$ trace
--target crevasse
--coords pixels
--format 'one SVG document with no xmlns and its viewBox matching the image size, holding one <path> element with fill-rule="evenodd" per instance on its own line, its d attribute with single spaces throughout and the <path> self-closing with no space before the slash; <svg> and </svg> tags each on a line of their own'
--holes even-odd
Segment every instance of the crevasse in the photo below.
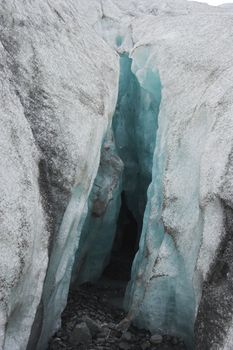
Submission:
<svg viewBox="0 0 233 350">
<path fill-rule="evenodd" d="M 88 203 L 88 213 L 81 236 L 73 270 L 73 283 L 78 284 L 89 281 L 95 282 L 101 275 L 109 260 L 115 236 L 121 201 L 121 193 L 124 192 L 127 205 L 137 221 L 138 225 L 138 240 L 140 235 L 147 198 L 146 192 L 151 180 L 151 175 L 154 149 L 156 140 L 157 120 L 161 95 L 161 89 L 160 80 L 157 72 L 145 70 L 148 79 L 142 79 L 141 85 L 131 69 L 132 60 L 125 54 L 120 56 L 120 66 L 119 95 L 112 127 L 114 137 L 106 141 L 102 148 L 102 154 L 98 173 Z M 123 171 L 122 180 L 121 175 Z"/>
<path fill-rule="evenodd" d="M 151 181 L 151 176 L 154 150 L 156 141 L 157 119 L 161 97 L 161 91 L 160 80 L 157 73 L 146 69 L 147 80 L 139 76 L 143 73 L 138 71 L 133 61 L 133 68 L 137 76 L 131 71 L 132 59 L 125 54 L 120 56 L 120 81 L 118 102 L 113 122 L 113 129 L 118 153 L 123 161 L 125 167 L 123 175 L 123 189 L 125 192 L 128 205 L 138 222 L 139 229 L 141 228 L 143 216 L 147 199 L 147 189 Z"/>
<path fill-rule="evenodd" d="M 72 250 L 75 254 L 75 258 L 70 260 L 69 267 L 69 274 L 72 266 L 72 282 L 73 286 L 89 281 L 94 282 L 98 280 L 109 261 L 114 240 L 121 206 L 121 195 L 123 191 L 127 206 L 137 222 L 139 247 L 132 266 L 131 279 L 126 290 L 125 303 L 129 318 L 141 326 L 157 332 L 179 335 L 192 347 L 193 341 L 193 329 L 195 314 L 195 301 L 191 278 L 188 273 L 182 257 L 177 248 L 175 238 L 163 222 L 163 212 L 165 201 L 163 190 L 163 185 L 166 160 L 166 144 L 168 129 L 168 121 L 163 110 L 163 101 L 161 100 L 162 88 L 159 74 L 154 64 L 154 59 L 149 47 L 139 47 L 133 50 L 131 58 L 125 54 L 120 55 L 120 72 L 118 100 L 112 126 L 108 132 L 102 146 L 99 168 L 86 207 L 87 213 L 83 211 L 81 223 L 77 226 L 75 222 L 71 225 L 70 232 L 79 231 L 76 235 L 78 241 L 76 247 Z"/>
<path fill-rule="evenodd" d="M 73 269 L 73 286 L 88 282 L 94 282 L 98 280 L 109 261 L 111 250 L 113 244 L 120 207 L 120 196 L 122 188 L 122 179 L 123 163 L 116 153 L 115 145 L 111 132 L 104 142 L 102 148 L 99 168 L 88 202 L 88 213 L 82 231 Z"/>
<path fill-rule="evenodd" d="M 120 77 L 118 101 L 112 127 L 117 155 L 122 159 L 124 166 L 122 181 L 115 189 L 112 202 L 101 219 L 97 218 L 98 224 L 94 224 L 95 219 L 90 221 L 85 224 L 86 229 L 82 232 L 78 255 L 82 256 L 84 250 L 91 252 L 92 259 L 87 258 L 78 269 L 77 280 L 88 281 L 96 281 L 100 276 L 102 271 L 109 261 L 110 253 L 116 232 L 116 228 L 120 207 L 120 195 L 123 190 L 127 205 L 138 223 L 138 230 L 139 250 L 135 258 L 132 269 L 131 280 L 126 291 L 125 302 L 126 308 L 129 312 L 129 318 L 133 320 L 140 326 L 157 332 L 180 335 L 192 349 L 193 345 L 193 331 L 195 316 L 195 299 L 190 271 L 190 267 L 185 265 L 184 259 L 177 246 L 175 235 L 170 231 L 168 226 L 164 227 L 163 213 L 165 202 L 163 186 L 167 153 L 166 146 L 168 127 L 168 122 L 161 103 L 161 84 L 159 75 L 154 64 L 154 59 L 149 47 L 139 47 L 134 50 L 130 59 L 125 53 L 120 58 Z M 113 174 L 109 171 L 103 179 L 103 184 L 109 182 Z M 91 249 L 91 241 L 94 234 L 95 242 Z M 117 208 L 112 213 L 111 206 Z M 85 241 L 85 249 L 81 244 Z M 85 234 L 85 240 L 81 239 Z M 94 206 L 92 201 L 90 207 Z"/>
<path fill-rule="evenodd" d="M 192 277 L 188 272 L 182 256 L 179 252 L 173 232 L 169 232 L 169 227 L 164 227 L 163 214 L 165 203 L 163 184 L 165 180 L 165 168 L 167 160 L 167 155 L 166 144 L 168 129 L 168 121 L 165 114 L 162 100 L 158 117 L 158 128 L 156 140 L 156 144 L 153 161 L 152 181 L 148 191 L 148 196 L 146 208 L 143 221 L 143 225 L 139 249 L 133 264 L 131 279 L 126 292 L 125 303 L 129 312 L 129 318 L 135 320 L 138 325 L 163 334 L 173 334 L 181 336 L 186 342 L 189 347 L 193 348 L 193 331 L 195 315 L 195 299 L 192 284 Z M 137 77 L 140 84 L 152 92 L 156 91 L 153 81 L 153 74 L 150 73 L 154 66 L 154 56 L 150 55 L 149 48 L 140 47 L 133 52 L 133 65 L 132 69 Z"/>
</svg>

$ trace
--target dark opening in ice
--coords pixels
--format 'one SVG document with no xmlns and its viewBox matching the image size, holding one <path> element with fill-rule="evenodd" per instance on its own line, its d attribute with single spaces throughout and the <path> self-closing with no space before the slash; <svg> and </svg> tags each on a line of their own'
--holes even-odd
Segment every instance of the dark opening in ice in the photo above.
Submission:
<svg viewBox="0 0 233 350">
<path fill-rule="evenodd" d="M 109 265 L 105 268 L 104 275 L 112 279 L 115 279 L 127 281 L 130 279 L 130 273 L 133 260 L 136 253 L 138 249 L 138 226 L 137 222 L 132 213 L 129 209 L 126 201 L 125 192 L 123 191 L 121 195 L 121 207 L 117 225 L 115 240 L 113 246 Z"/>
</svg>

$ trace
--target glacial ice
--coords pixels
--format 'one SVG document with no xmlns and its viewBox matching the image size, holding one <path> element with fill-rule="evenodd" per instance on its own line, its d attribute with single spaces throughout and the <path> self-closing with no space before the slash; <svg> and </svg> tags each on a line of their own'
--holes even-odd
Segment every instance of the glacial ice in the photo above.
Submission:
<svg viewBox="0 0 233 350">
<path fill-rule="evenodd" d="M 24 350 L 29 343 L 28 349 L 44 350 L 49 338 L 59 325 L 61 312 L 65 306 L 73 269 L 73 283 L 97 280 L 108 261 L 116 229 L 116 223 L 120 208 L 120 194 L 124 191 L 128 206 L 138 222 L 140 246 L 133 264 L 131 280 L 127 289 L 125 300 L 131 320 L 152 331 L 181 335 L 190 347 L 194 348 L 194 329 L 197 350 L 218 348 L 227 350 L 233 348 L 233 263 L 232 252 L 233 192 L 232 139 L 233 122 L 232 13 L 226 9 L 180 0 L 126 0 L 87 1 L 79 0 L 57 1 L 26 1 L 1 2 L 0 44 L 1 66 L 0 78 L 2 89 L 0 131 L 1 244 L 0 249 L 1 296 L 0 309 L 0 348 L 6 350 Z M 120 77 L 117 69 L 120 60 Z M 119 80 L 119 95 L 116 107 Z"/>
<path fill-rule="evenodd" d="M 194 327 L 196 335 L 196 347 L 210 349 L 215 347 L 231 349 L 232 313 L 226 305 L 232 305 L 231 269 L 232 261 L 230 256 L 231 242 L 229 235 L 232 219 L 231 209 L 232 205 L 231 193 L 232 179 L 231 153 L 232 101 L 231 84 L 227 76 L 233 72 L 230 65 L 229 36 L 231 29 L 227 32 L 222 28 L 228 28 L 232 15 L 223 9 L 212 8 L 202 4 L 179 2 L 153 2 L 148 0 L 143 5 L 144 16 L 132 0 L 119 5 L 113 0 L 118 9 L 113 17 L 108 16 L 107 3 L 102 8 L 102 16 L 93 24 L 98 33 L 114 48 L 121 54 L 128 52 L 132 61 L 132 71 L 134 66 L 138 67 L 137 80 L 140 86 L 147 83 L 152 75 L 150 70 L 158 69 L 161 82 L 162 91 L 153 167 L 152 183 L 149 189 L 139 249 L 132 268 L 132 277 L 127 290 L 125 303 L 129 312 L 128 317 L 141 326 L 147 327 L 153 331 L 179 335 L 184 338 L 190 348 L 194 348 Z M 224 32 L 224 42 L 216 39 L 220 33 Z M 153 88 L 152 96 L 158 89 Z M 224 336 L 227 332 L 227 341 Z"/>
<path fill-rule="evenodd" d="M 82 232 L 76 255 L 73 276 L 74 283 L 92 282 L 98 280 L 109 261 L 111 251 L 116 233 L 117 224 L 121 203 L 121 193 L 124 192 L 127 205 L 137 221 L 139 229 L 138 236 L 139 240 L 147 197 L 147 189 L 151 181 L 152 163 L 156 137 L 157 121 L 161 96 L 161 86 L 158 72 L 146 67 L 142 72 L 135 59 L 133 68 L 132 61 L 127 55 L 121 55 L 120 62 L 119 94 L 112 127 L 113 132 L 112 141 L 108 138 L 103 144 L 99 170 L 89 198 L 88 213 Z"/>
<path fill-rule="evenodd" d="M 99 169 L 88 200 L 88 213 L 83 226 L 73 269 L 73 284 L 79 284 L 89 282 L 94 282 L 98 280 L 109 261 L 112 247 L 116 231 L 117 221 L 120 209 L 121 201 L 122 182 L 121 180 L 123 168 L 123 164 L 121 160 L 117 155 L 112 134 L 110 134 L 104 142 L 102 148 Z"/>
<path fill-rule="evenodd" d="M 185 338 L 191 340 L 194 321 L 194 310 L 193 293 L 191 283 L 187 277 L 182 257 L 177 251 L 171 236 L 166 233 L 161 217 L 164 204 L 163 191 L 163 180 L 165 168 L 166 156 L 166 138 L 167 128 L 166 117 L 160 115 L 158 121 L 159 105 L 161 97 L 161 83 L 153 62 L 149 48 L 139 48 L 134 51 L 132 56 L 133 64 L 132 68 L 134 71 L 142 88 L 150 94 L 151 101 L 153 101 L 155 108 L 148 108 L 147 113 L 142 108 L 141 113 L 144 123 L 148 120 L 148 125 L 147 130 L 150 129 L 151 133 L 151 139 L 149 137 L 149 143 L 151 146 L 156 144 L 156 150 L 152 149 L 153 169 L 153 180 L 149 190 L 146 210 L 143 221 L 143 225 L 139 249 L 133 265 L 131 278 L 126 295 L 125 304 L 132 318 L 141 326 L 151 328 L 153 323 L 153 330 L 161 330 L 166 333 L 170 334 L 174 332 Z M 156 138 L 156 130 L 159 124 L 159 130 Z M 146 119 L 147 115 L 154 117 Z M 157 127 L 153 129 L 153 123 Z M 157 261 L 157 266 L 155 267 L 155 261 Z M 145 152 L 142 157 L 145 159 Z M 150 135 L 147 131 L 145 135 Z"/>
<path fill-rule="evenodd" d="M 147 199 L 146 193 L 151 180 L 153 156 L 156 139 L 157 119 L 161 95 L 161 88 L 159 76 L 157 71 L 154 72 L 146 67 L 144 71 L 140 70 L 136 61 L 132 61 L 127 55 L 121 55 L 120 60 L 120 72 L 119 95 L 115 114 L 113 118 L 113 129 L 118 153 L 124 164 L 123 183 L 122 187 L 125 193 L 128 206 L 138 222 L 138 225 L 141 229 L 143 216 Z"/>
<path fill-rule="evenodd" d="M 61 313 L 66 303 L 75 248 L 78 244 L 78 231 L 84 220 L 87 199 L 98 169 L 101 146 L 114 112 L 117 96 L 118 74 L 118 60 L 116 55 L 80 17 L 76 1 L 25 1 L 17 0 L 13 2 L 1 2 L 0 41 L 1 71 L 0 77 L 1 85 L 1 123 L 0 206 L 1 217 L 0 224 L 1 239 L 0 250 L 0 349 L 9 350 L 25 350 L 28 343 L 28 349 L 45 349 L 49 338 L 59 326 Z"/>
</svg>

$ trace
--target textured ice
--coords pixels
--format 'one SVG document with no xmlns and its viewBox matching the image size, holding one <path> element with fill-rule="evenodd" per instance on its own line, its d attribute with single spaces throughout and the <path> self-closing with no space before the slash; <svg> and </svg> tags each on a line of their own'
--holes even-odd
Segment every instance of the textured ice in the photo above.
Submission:
<svg viewBox="0 0 233 350">
<path fill-rule="evenodd" d="M 61 2 L 53 1 L 19 1 L 1 2 L 0 41 L 1 71 L 1 112 L 0 125 L 1 162 L 0 183 L 1 192 L 0 209 L 1 214 L 0 227 L 1 236 L 0 253 L 0 348 L 6 350 L 25 350 L 29 341 L 28 349 L 35 349 L 39 337 L 38 349 L 45 349 L 48 338 L 59 325 L 61 313 L 66 303 L 73 260 L 78 241 L 78 231 L 82 226 L 87 199 L 98 170 L 101 146 L 115 109 L 118 89 L 118 62 L 116 54 L 110 49 L 80 17 L 76 1 Z"/>
<path fill-rule="evenodd" d="M 97 281 L 109 261 L 111 250 L 117 229 L 117 225 L 121 202 L 121 195 L 123 191 L 127 205 L 137 221 L 139 229 L 141 229 L 147 198 L 146 193 L 152 177 L 153 154 L 156 140 L 157 120 L 161 95 L 160 79 L 156 70 L 148 68 L 141 70 L 136 60 L 131 68 L 132 61 L 128 56 L 123 54 L 120 59 L 120 68 L 119 91 L 118 99 L 112 127 L 113 135 L 107 138 L 102 148 L 99 170 L 88 201 L 88 214 L 81 235 L 73 271 L 73 278 L 74 284 Z M 114 139 L 116 143 L 115 149 Z"/>
<path fill-rule="evenodd" d="M 140 230 L 147 199 L 146 193 L 152 177 L 152 170 L 153 156 L 156 138 L 157 120 L 161 95 L 161 87 L 158 72 L 149 68 L 141 71 L 135 59 L 133 68 L 132 61 L 127 55 L 121 55 L 120 64 L 119 94 L 115 114 L 113 118 L 112 135 L 108 136 L 103 145 L 102 149 L 99 169 L 88 202 L 88 213 L 81 234 L 73 270 L 73 284 L 96 281 L 101 275 L 109 260 L 114 239 L 116 234 L 118 218 L 121 204 L 121 193 L 124 192 L 127 205 L 137 221 Z M 155 89 L 156 93 L 152 94 Z"/>
<path fill-rule="evenodd" d="M 48 232 L 46 226 L 46 214 L 43 208 L 41 195 L 38 186 L 39 171 L 38 167 L 41 157 L 35 143 L 31 129 L 24 115 L 24 110 L 11 84 L 12 75 L 7 67 L 7 55 L 1 44 L 0 51 L 1 62 L 5 67 L 0 74 L 1 85 L 0 120 L 0 186 L 1 190 L 0 199 L 0 229 L 1 233 L 0 256 L 0 349 L 21 349 L 25 348 L 29 337 L 36 310 L 41 296 L 43 283 L 48 261 Z"/>
<path fill-rule="evenodd" d="M 158 72 L 162 88 L 162 92 L 153 165 L 152 183 L 149 189 L 140 243 L 140 248 L 133 265 L 132 276 L 126 295 L 126 303 L 129 307 L 129 317 L 142 326 L 146 326 L 152 330 L 181 335 L 190 347 L 194 347 L 194 323 L 196 318 L 196 348 L 201 349 L 222 348 L 231 349 L 232 309 L 232 260 L 230 252 L 232 248 L 230 235 L 232 224 L 232 117 L 232 60 L 231 56 L 232 14 L 224 8 L 214 8 L 207 5 L 182 1 L 148 1 L 140 2 L 128 1 L 118 4 L 113 0 L 110 7 L 109 2 L 105 2 L 95 15 L 89 17 L 91 23 L 99 34 L 114 48 L 121 54 L 128 53 L 132 61 L 132 71 L 135 64 L 138 68 L 137 79 L 141 87 L 140 71 L 144 77 L 144 83 L 148 83 L 151 76 L 150 70 Z M 109 12 L 113 6 L 117 7 L 112 17 Z M 158 93 L 158 89 L 153 87 L 152 95 Z"/>
<path fill-rule="evenodd" d="M 73 269 L 73 284 L 79 284 L 89 282 L 94 282 L 98 280 L 109 261 L 112 247 L 115 236 L 118 218 L 121 202 L 122 180 L 123 163 L 116 153 L 113 137 L 111 134 L 106 139 L 102 147 L 99 169 L 88 201 L 88 213 L 83 226 Z"/>
<path fill-rule="evenodd" d="M 142 228 L 139 250 L 134 261 L 131 280 L 127 288 L 126 299 L 130 318 L 136 323 L 153 331 L 181 335 L 192 349 L 195 329 L 196 349 L 233 349 L 233 298 L 232 287 L 233 273 L 232 242 L 233 174 L 232 156 L 233 124 L 232 11 L 225 7 L 216 8 L 203 4 L 178 0 L 128 0 L 120 2 L 116 0 L 21 1 L 1 2 L 0 43 L 1 116 L 0 121 L 0 189 L 1 235 L 0 258 L 0 349 L 13 350 L 36 349 L 44 350 L 49 337 L 59 325 L 61 313 L 66 303 L 72 270 L 77 283 L 98 278 L 109 257 L 120 204 L 120 192 L 125 190 L 127 203 Z"/>
<path fill-rule="evenodd" d="M 157 72 L 149 69 L 141 70 L 135 59 L 132 66 L 132 60 L 128 56 L 123 54 L 120 59 L 120 72 L 119 93 L 116 112 L 113 118 L 113 127 L 118 153 L 124 164 L 123 183 L 122 188 L 125 193 L 127 204 L 129 208 L 138 222 L 138 226 L 141 227 L 143 215 L 147 199 L 146 193 L 152 177 L 151 175 L 152 171 L 153 156 L 156 139 L 157 120 L 161 95 L 161 91 L 160 80 Z"/>
</svg>

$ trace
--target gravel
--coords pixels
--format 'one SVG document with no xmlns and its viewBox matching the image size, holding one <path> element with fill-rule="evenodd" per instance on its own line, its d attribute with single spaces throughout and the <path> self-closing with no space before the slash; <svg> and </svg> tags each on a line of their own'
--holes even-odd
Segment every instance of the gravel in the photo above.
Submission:
<svg viewBox="0 0 233 350">
<path fill-rule="evenodd" d="M 148 331 L 143 329 L 138 329 L 131 325 L 127 331 L 121 331 L 117 326 L 125 316 L 125 312 L 120 308 L 116 307 L 113 302 L 114 298 L 123 299 L 125 288 L 125 284 L 113 285 L 104 282 L 96 285 L 86 284 L 75 291 L 70 291 L 68 302 L 62 316 L 62 326 L 50 341 L 48 350 L 79 350 L 136 350 L 169 350 L 182 350 L 186 349 L 182 340 L 172 336 L 156 334 L 152 334 Z"/>
</svg>

